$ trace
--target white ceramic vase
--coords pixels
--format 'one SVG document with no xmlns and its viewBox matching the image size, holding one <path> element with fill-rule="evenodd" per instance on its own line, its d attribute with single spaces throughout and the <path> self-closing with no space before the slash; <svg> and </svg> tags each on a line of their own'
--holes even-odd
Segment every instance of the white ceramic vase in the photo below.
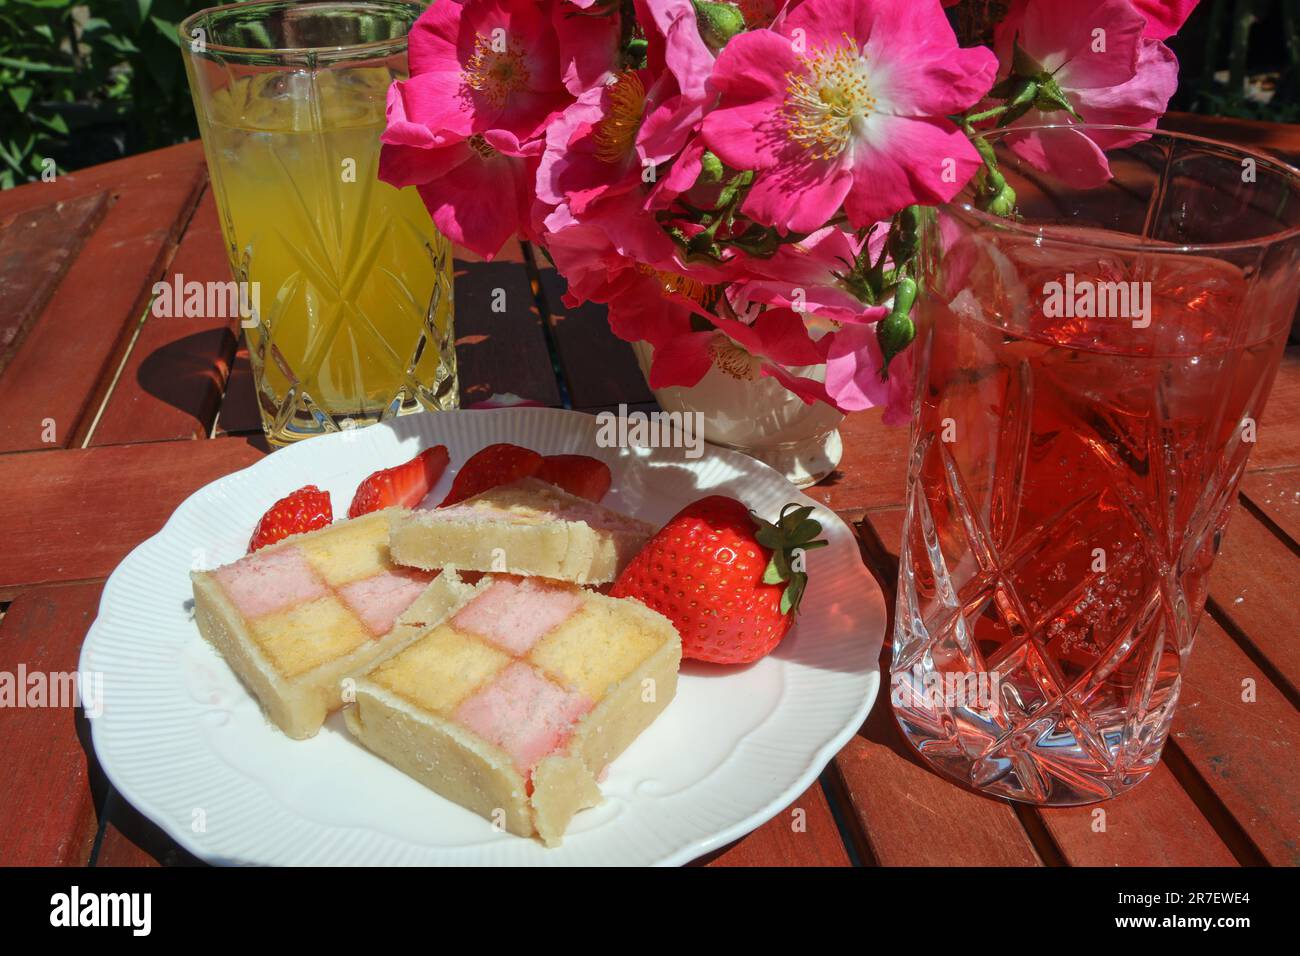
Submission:
<svg viewBox="0 0 1300 956">
<path fill-rule="evenodd" d="M 844 413 L 819 401 L 808 405 L 773 378 L 766 376 L 743 380 L 726 373 L 714 365 L 696 386 L 652 389 L 661 409 L 671 412 L 699 413 L 703 424 L 703 439 L 713 444 L 739 450 L 771 466 L 800 488 L 814 484 L 835 469 L 841 459 L 842 445 L 838 428 Z M 640 368 L 648 380 L 653 347 L 645 341 L 632 343 Z M 790 370 L 815 380 L 824 377 L 824 366 Z"/>
</svg>

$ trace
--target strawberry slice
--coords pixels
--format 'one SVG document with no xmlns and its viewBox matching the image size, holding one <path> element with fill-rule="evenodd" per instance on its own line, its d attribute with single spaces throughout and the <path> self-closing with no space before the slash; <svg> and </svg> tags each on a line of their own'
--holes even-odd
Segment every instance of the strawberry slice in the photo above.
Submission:
<svg viewBox="0 0 1300 956">
<path fill-rule="evenodd" d="M 509 443 L 497 443 L 485 447 L 470 457 L 457 473 L 450 491 L 440 507 L 457 503 L 496 486 L 534 475 L 541 469 L 544 461 L 543 456 L 533 450 Z"/>
<path fill-rule="evenodd" d="M 596 502 L 600 501 L 611 487 L 612 475 L 609 467 L 603 462 L 589 456 L 573 454 L 546 455 L 542 465 L 535 476 L 572 494 Z"/>
<path fill-rule="evenodd" d="M 360 484 L 348 510 L 348 517 L 353 518 L 389 507 L 415 507 L 438 481 L 449 462 L 449 454 L 445 446 L 438 445 L 426 449 L 406 463 L 373 473 Z"/>
<path fill-rule="evenodd" d="M 321 491 L 316 485 L 308 485 L 277 501 L 260 519 L 250 541 L 248 551 L 252 552 L 290 536 L 319 529 L 329 525 L 333 519 L 331 499 L 328 492 Z"/>
</svg>

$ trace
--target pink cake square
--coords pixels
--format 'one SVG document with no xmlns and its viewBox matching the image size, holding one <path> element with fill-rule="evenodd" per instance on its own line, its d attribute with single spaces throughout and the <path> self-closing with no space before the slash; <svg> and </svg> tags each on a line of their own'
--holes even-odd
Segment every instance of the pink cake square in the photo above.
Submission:
<svg viewBox="0 0 1300 956">
<path fill-rule="evenodd" d="M 252 620 L 327 595 L 327 589 L 298 547 L 289 547 L 249 555 L 213 572 L 215 578 L 243 617 Z"/>
<path fill-rule="evenodd" d="M 516 661 L 504 669 L 485 687 L 461 703 L 453 717 L 458 723 L 506 751 L 519 771 L 527 777 L 540 759 L 560 749 L 568 740 L 575 721 L 591 709 L 593 702 L 580 695 L 561 688 L 528 664 Z"/>
<path fill-rule="evenodd" d="M 339 595 L 375 637 L 383 636 L 391 631 L 397 619 L 423 592 L 436 574 L 412 569 L 389 570 L 339 587 Z"/>
<path fill-rule="evenodd" d="M 583 602 L 577 589 L 534 579 L 499 576 L 495 583 L 459 612 L 453 620 L 455 627 L 472 632 L 516 656 L 524 656 L 545 635 L 568 618 Z"/>
</svg>

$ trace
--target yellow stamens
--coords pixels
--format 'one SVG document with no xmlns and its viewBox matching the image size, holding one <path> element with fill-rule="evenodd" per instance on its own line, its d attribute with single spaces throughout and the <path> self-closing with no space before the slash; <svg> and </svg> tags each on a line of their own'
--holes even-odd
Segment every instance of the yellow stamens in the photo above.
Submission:
<svg viewBox="0 0 1300 956">
<path fill-rule="evenodd" d="M 842 152 L 851 139 L 855 124 L 875 110 L 876 100 L 870 91 L 866 58 L 852 38 L 844 34 L 840 46 L 824 48 L 799 58 L 804 72 L 790 71 L 787 75 L 787 90 L 782 112 L 789 138 L 809 151 L 814 158 L 824 160 L 833 158 Z"/>
<path fill-rule="evenodd" d="M 609 105 L 607 113 L 597 125 L 594 132 L 596 158 L 607 163 L 618 163 L 631 152 L 643 118 L 646 96 L 643 83 L 635 72 L 629 70 L 618 75 L 611 85 L 608 93 Z"/>
<path fill-rule="evenodd" d="M 655 276 L 661 284 L 664 291 L 688 298 L 707 308 L 717 301 L 718 291 L 716 287 L 708 285 L 698 279 L 671 272 L 656 270 L 643 263 L 640 268 L 643 273 Z"/>
<path fill-rule="evenodd" d="M 465 66 L 463 77 L 467 86 L 481 94 L 494 106 L 502 106 L 510 93 L 528 87 L 529 75 L 522 46 L 515 40 L 506 40 L 499 32 L 495 36 L 477 35 L 473 52 Z"/>
<path fill-rule="evenodd" d="M 725 374 L 739 381 L 756 381 L 760 376 L 761 361 L 725 335 L 718 333 L 707 347 L 713 365 Z"/>
</svg>

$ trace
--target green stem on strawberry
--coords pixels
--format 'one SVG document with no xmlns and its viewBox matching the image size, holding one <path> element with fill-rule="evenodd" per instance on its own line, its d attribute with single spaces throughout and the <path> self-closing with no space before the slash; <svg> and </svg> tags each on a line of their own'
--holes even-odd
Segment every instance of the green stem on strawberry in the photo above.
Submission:
<svg viewBox="0 0 1300 956">
<path fill-rule="evenodd" d="M 830 542 L 818 537 L 822 531 L 822 524 L 811 517 L 814 508 L 791 503 L 784 506 L 776 523 L 767 521 L 751 511 L 750 515 L 756 524 L 755 540 L 773 553 L 761 579 L 766 584 L 785 584 L 779 609 L 783 615 L 796 612 L 807 584 L 807 575 L 802 566 L 802 553 L 825 546 Z"/>
</svg>

